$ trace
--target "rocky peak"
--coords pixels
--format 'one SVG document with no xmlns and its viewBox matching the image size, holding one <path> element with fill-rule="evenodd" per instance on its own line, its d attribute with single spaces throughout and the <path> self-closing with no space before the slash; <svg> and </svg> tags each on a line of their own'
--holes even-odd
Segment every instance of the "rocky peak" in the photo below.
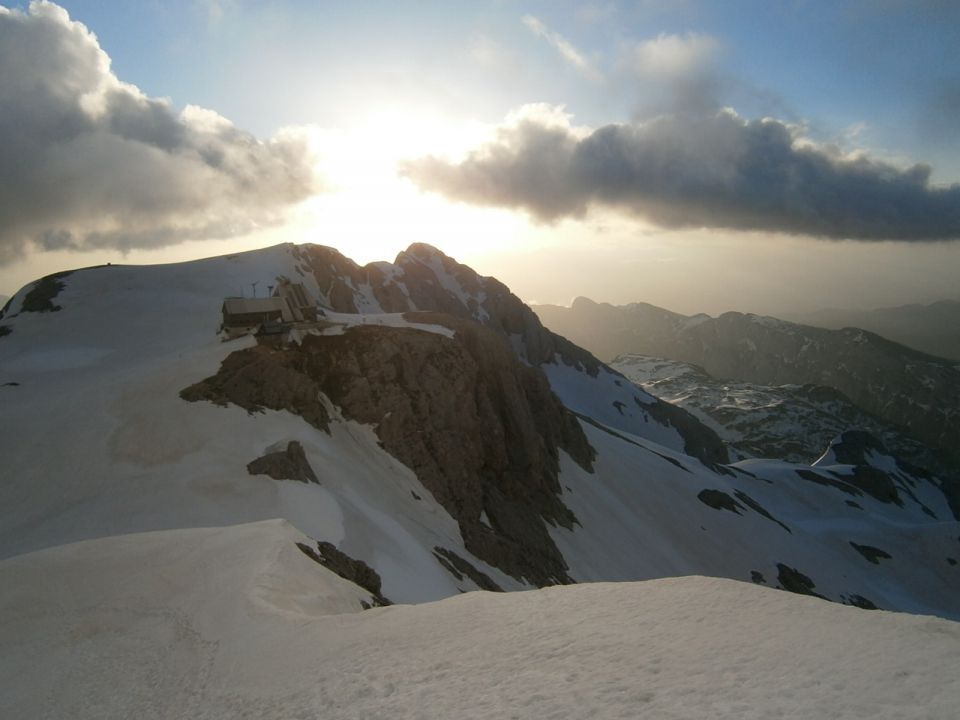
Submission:
<svg viewBox="0 0 960 720">
<path fill-rule="evenodd" d="M 319 245 L 307 244 L 292 247 L 291 251 L 297 263 L 296 270 L 302 275 L 313 276 L 321 295 L 320 302 L 336 312 L 349 313 L 374 312 L 400 312 L 413 309 L 402 290 L 393 279 L 390 265 L 383 263 L 371 263 L 365 266 L 360 266 L 333 248 Z"/>
<path fill-rule="evenodd" d="M 506 338 L 521 360 L 533 366 L 555 361 L 558 356 L 564 363 L 581 368 L 595 376 L 600 364 L 592 355 L 546 329 L 536 314 L 502 283 L 493 278 L 481 276 L 468 266 L 460 263 L 430 245 L 417 242 L 398 255 L 393 264 L 378 262 L 361 267 L 332 248 L 316 245 L 295 246 L 293 250 L 299 272 L 312 275 L 321 291 L 321 302 L 334 311 L 349 313 L 380 312 L 394 313 L 411 311 L 434 312 L 481 323 Z"/>
</svg>

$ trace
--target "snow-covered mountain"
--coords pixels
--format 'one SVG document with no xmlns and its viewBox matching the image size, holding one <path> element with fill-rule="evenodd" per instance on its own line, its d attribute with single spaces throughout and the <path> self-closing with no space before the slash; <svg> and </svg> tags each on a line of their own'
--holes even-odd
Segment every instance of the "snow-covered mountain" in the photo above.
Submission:
<svg viewBox="0 0 960 720">
<path fill-rule="evenodd" d="M 579 298 L 568 308 L 541 305 L 534 308 L 547 326 L 608 361 L 617 356 L 633 353 L 685 362 L 699 366 L 715 378 L 765 385 L 808 384 L 835 388 L 862 409 L 897 426 L 938 453 L 955 471 L 960 469 L 960 371 L 954 362 L 931 356 L 857 328 L 830 330 L 795 324 L 768 317 L 731 312 L 713 318 L 706 315 L 684 316 L 642 302 L 619 307 Z"/>
<path fill-rule="evenodd" d="M 866 310 L 841 309 L 835 308 L 785 316 L 788 320 L 818 327 L 841 329 L 845 327 L 859 327 L 921 351 L 960 362 L 960 300 L 950 299 L 926 304 L 912 304 Z"/>
<path fill-rule="evenodd" d="M 926 468 L 938 468 L 937 458 L 928 448 L 904 434 L 901 429 L 860 409 L 841 393 L 829 387 L 813 385 L 785 385 L 773 386 L 715 379 L 698 366 L 678 361 L 633 354 L 617 357 L 609 366 L 655 396 L 688 410 L 711 428 L 742 457 L 776 458 L 798 463 L 813 463 L 834 438 L 851 429 L 865 430 L 879 439 L 892 455 Z"/>
<path fill-rule="evenodd" d="M 383 697 L 362 699 L 351 685 L 303 687 L 305 667 L 335 656 L 361 672 L 365 663 L 338 650 L 356 629 L 355 651 L 390 658 L 396 649 L 365 650 L 361 637 L 409 640 L 396 621 L 455 626 L 480 613 L 498 626 L 556 603 L 572 612 L 593 606 L 617 625 L 699 593 L 727 594 L 730 614 L 740 602 L 772 602 L 770 612 L 794 613 L 790 600 L 706 580 L 638 589 L 604 587 L 522 600 L 449 600 L 433 609 L 390 608 L 343 616 L 362 607 L 441 600 L 469 590 L 517 590 L 559 584 L 704 575 L 751 582 L 854 605 L 960 618 L 960 527 L 939 480 L 897 460 L 867 434 L 845 433 L 813 465 L 754 459 L 731 463 L 726 443 L 697 417 L 640 389 L 587 352 L 549 331 L 508 289 L 424 245 L 414 245 L 393 262 L 359 266 L 328 247 L 283 245 L 248 253 L 168 266 L 92 268 L 43 279 L 15 294 L 0 320 L 0 458 L 0 589 L 0 646 L 18 648 L 18 662 L 4 665 L 3 713 L 20 717 L 28 707 L 72 707 L 71 717 L 108 717 L 114 670 L 145 689 L 122 696 L 123 708 L 162 707 L 187 715 L 198 697 L 215 697 L 220 715 L 274 701 L 270 715 L 332 699 L 348 713 L 386 699 L 397 682 L 384 676 Z M 253 314 L 275 312 L 251 335 L 238 330 Z M 315 646 L 334 626 L 343 627 L 330 649 Z M 269 687 L 254 678 L 263 662 L 272 667 Z M 417 674 L 417 692 L 434 692 L 433 680 Z M 868 621 L 896 636 L 899 621 Z M 939 663 L 938 651 L 922 651 L 917 663 Z M 705 617 L 713 598 L 683 617 Z M 82 656 L 114 664 L 90 671 Z M 224 302 L 249 288 L 261 297 Z M 616 659 L 619 644 L 602 649 Z M 47 682 L 39 668 L 59 673 Z"/>
</svg>

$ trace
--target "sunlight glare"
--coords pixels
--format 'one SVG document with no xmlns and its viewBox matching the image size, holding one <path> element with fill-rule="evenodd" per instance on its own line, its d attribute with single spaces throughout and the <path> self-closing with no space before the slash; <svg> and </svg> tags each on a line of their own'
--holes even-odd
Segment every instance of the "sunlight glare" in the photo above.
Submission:
<svg viewBox="0 0 960 720">
<path fill-rule="evenodd" d="M 392 108 L 373 113 L 352 128 L 336 130 L 314 129 L 311 136 L 323 190 L 303 204 L 284 234 L 290 239 L 334 246 L 359 263 L 390 259 L 413 242 L 426 242 L 461 260 L 477 253 L 506 248 L 518 242 L 529 225 L 527 220 L 512 212 L 453 203 L 437 195 L 421 192 L 414 184 L 397 174 L 399 161 L 431 154 L 458 160 L 492 133 L 492 126 Z"/>
</svg>

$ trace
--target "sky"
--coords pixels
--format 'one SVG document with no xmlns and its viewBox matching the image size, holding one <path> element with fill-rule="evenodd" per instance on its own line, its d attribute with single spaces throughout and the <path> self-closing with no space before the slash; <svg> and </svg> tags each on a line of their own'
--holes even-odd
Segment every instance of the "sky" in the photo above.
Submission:
<svg viewBox="0 0 960 720">
<path fill-rule="evenodd" d="M 507 284 L 527 302 L 567 304 L 578 295 L 613 303 L 645 301 L 686 313 L 737 310 L 774 314 L 832 307 L 866 308 L 960 297 L 960 4 L 947 0 L 576 2 L 333 2 L 228 0 L 0 2 L 0 296 L 47 273 L 91 264 L 173 262 L 286 242 L 329 244 L 361 263 L 392 258 L 412 242 L 427 242 Z"/>
</svg>

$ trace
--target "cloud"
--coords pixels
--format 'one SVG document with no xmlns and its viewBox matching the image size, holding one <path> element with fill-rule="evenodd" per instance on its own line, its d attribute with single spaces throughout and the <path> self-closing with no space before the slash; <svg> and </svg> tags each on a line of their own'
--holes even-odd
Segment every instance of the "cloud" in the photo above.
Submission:
<svg viewBox="0 0 960 720">
<path fill-rule="evenodd" d="M 687 33 L 683 35 L 661 34 L 655 38 L 636 43 L 630 48 L 626 63 L 638 81 L 641 91 L 639 114 L 653 115 L 664 111 L 677 112 L 705 112 L 719 109 L 721 91 L 729 90 L 730 80 L 719 71 L 722 49 L 721 42 L 712 36 L 699 33 Z"/>
<path fill-rule="evenodd" d="M 750 114 L 756 116 L 774 115 L 796 121 L 798 115 L 779 94 L 768 88 L 758 86 L 726 68 L 726 60 L 729 50 L 718 38 L 704 33 L 688 32 L 681 34 L 662 33 L 654 38 L 624 44 L 619 53 L 617 84 L 629 89 L 635 97 L 633 116 L 635 120 L 649 119 L 663 114 L 684 113 L 712 113 L 728 106 L 747 108 Z"/>
<path fill-rule="evenodd" d="M 666 228 L 698 227 L 770 231 L 838 239 L 879 240 L 935 240 L 960 238 L 960 184 L 943 189 L 929 185 L 930 167 L 921 164 L 907 168 L 813 143 L 801 136 L 797 127 L 773 119 L 745 120 L 729 110 L 700 115 L 692 113 L 661 116 L 645 123 L 612 124 L 590 131 L 571 127 L 554 116 L 550 122 L 542 121 L 543 109 L 532 115 L 520 113 L 500 127 L 494 139 L 457 164 L 431 157 L 405 162 L 400 170 L 423 188 L 463 202 L 524 210 L 542 223 L 582 217 L 593 207 L 606 207 L 646 219 Z"/>
<path fill-rule="evenodd" d="M 581 51 L 560 34 L 551 30 L 539 19 L 531 15 L 527 15 L 522 18 L 522 22 L 537 36 L 545 40 L 560 54 L 563 59 L 589 79 L 595 81 L 600 81 L 603 77 Z"/>
<path fill-rule="evenodd" d="M 688 33 L 681 35 L 662 33 L 655 38 L 637 43 L 633 49 L 634 64 L 638 72 L 644 75 L 672 78 L 682 78 L 708 71 L 715 61 L 721 49 L 720 41 L 710 35 L 699 33 Z"/>
<path fill-rule="evenodd" d="M 212 111 L 190 106 L 177 113 L 167 100 L 147 97 L 135 86 L 121 82 L 111 71 L 110 60 L 93 34 L 56 4 L 33 1 L 26 12 L 0 7 L 0 181 L 0 265 L 21 255 L 29 248 L 62 249 L 157 247 L 187 240 L 230 237 L 281 221 L 286 209 L 317 190 L 308 138 L 303 131 L 285 130 L 263 143 Z"/>
</svg>

